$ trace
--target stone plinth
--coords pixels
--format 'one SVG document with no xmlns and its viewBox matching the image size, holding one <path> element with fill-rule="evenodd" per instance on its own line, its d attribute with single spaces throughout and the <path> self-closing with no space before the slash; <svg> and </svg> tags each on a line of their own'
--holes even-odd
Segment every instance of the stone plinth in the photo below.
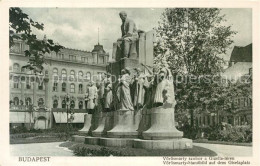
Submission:
<svg viewBox="0 0 260 166">
<path fill-rule="evenodd" d="M 150 128 L 142 133 L 142 135 L 143 139 L 154 140 L 171 139 L 178 138 L 182 138 L 183 134 L 183 132 L 177 130 L 175 126 L 174 113 L 174 108 L 165 108 L 161 106 L 161 107 L 152 108 L 150 111 L 151 120 L 150 123 L 151 124 Z"/>
<path fill-rule="evenodd" d="M 92 132 L 92 136 L 97 137 L 105 136 L 107 131 L 111 129 L 112 129 L 113 125 L 113 117 L 114 119 L 113 113 L 115 112 L 101 112 L 97 128 L 93 131 Z"/>
<path fill-rule="evenodd" d="M 72 139 L 74 142 L 84 143 L 85 141 L 85 136 L 74 135 L 73 134 Z"/>
<path fill-rule="evenodd" d="M 84 142 L 85 140 L 85 144 L 95 145 L 99 145 L 100 143 L 100 137 L 94 137 L 88 136 L 87 138 L 86 136 Z"/>
<path fill-rule="evenodd" d="M 107 137 L 114 138 L 137 138 L 138 136 L 138 127 L 140 120 L 140 114 L 135 114 L 135 112 L 134 111 L 124 110 L 117 110 L 119 111 L 115 111 L 114 118 L 114 126 L 112 130 L 107 131 Z"/>
<path fill-rule="evenodd" d="M 174 139 L 156 140 L 147 140 L 135 139 L 133 142 L 134 149 L 135 148 L 154 149 L 188 149 L 192 148 L 192 140 L 184 138 L 179 138 L 181 139 Z"/>
<path fill-rule="evenodd" d="M 122 147 L 132 147 L 133 145 L 133 139 L 129 138 L 100 138 L 100 140 L 99 145 L 103 146 Z"/>
<path fill-rule="evenodd" d="M 85 114 L 84 117 L 84 127 L 80 130 L 79 131 L 80 133 L 89 134 L 91 127 L 92 117 L 93 116 L 89 114 Z"/>
</svg>

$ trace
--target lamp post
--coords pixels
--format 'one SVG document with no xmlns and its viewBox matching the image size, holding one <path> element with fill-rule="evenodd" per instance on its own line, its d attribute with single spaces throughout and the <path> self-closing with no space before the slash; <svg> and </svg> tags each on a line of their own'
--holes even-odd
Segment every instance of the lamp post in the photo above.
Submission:
<svg viewBox="0 0 260 166">
<path fill-rule="evenodd" d="M 68 93 L 67 93 L 65 97 L 66 104 L 67 112 L 66 111 L 67 115 L 67 129 L 68 127 L 68 117 L 69 109 L 70 101 L 70 97 Z"/>
</svg>

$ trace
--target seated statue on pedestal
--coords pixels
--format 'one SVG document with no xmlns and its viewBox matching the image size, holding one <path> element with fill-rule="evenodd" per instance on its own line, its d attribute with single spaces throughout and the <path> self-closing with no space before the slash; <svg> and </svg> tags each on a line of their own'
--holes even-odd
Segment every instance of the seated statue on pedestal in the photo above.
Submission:
<svg viewBox="0 0 260 166">
<path fill-rule="evenodd" d="M 136 44 L 137 39 L 138 41 L 138 32 L 135 24 L 132 20 L 127 18 L 127 13 L 123 11 L 122 10 L 119 14 L 120 17 L 122 21 L 122 23 L 121 27 L 122 37 L 117 40 L 118 48 L 120 48 L 121 52 L 121 59 L 124 58 L 132 58 L 134 59 L 138 57 L 132 57 L 137 55 Z"/>
</svg>

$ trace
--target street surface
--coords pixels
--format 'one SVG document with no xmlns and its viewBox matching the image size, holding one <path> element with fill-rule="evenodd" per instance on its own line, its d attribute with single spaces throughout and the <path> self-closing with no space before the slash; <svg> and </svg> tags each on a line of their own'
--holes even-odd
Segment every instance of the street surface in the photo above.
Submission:
<svg viewBox="0 0 260 166">
<path fill-rule="evenodd" d="M 73 155 L 72 151 L 68 150 L 67 148 L 59 147 L 59 144 L 63 143 L 61 142 L 53 142 L 51 143 L 43 143 L 23 144 L 16 144 L 10 145 L 10 151 L 12 156 L 73 156 Z M 252 147 L 246 146 L 225 145 L 219 144 L 196 143 L 195 143 L 193 143 L 193 145 L 198 146 L 209 149 L 215 152 L 221 157 L 239 157 L 245 156 L 243 157 L 249 156 L 247 157 L 252 156 Z"/>
<path fill-rule="evenodd" d="M 12 156 L 73 156 L 73 152 L 67 149 L 68 148 L 59 147 L 59 145 L 63 142 L 54 142 L 50 143 L 41 143 L 23 144 L 14 144 L 10 145 L 10 152 Z"/>
<path fill-rule="evenodd" d="M 252 154 L 253 148 L 249 146 L 242 146 L 230 145 L 216 144 L 198 143 L 193 143 L 193 145 L 198 146 L 209 149 L 215 152 L 221 157 L 248 157 L 252 156 Z"/>
</svg>

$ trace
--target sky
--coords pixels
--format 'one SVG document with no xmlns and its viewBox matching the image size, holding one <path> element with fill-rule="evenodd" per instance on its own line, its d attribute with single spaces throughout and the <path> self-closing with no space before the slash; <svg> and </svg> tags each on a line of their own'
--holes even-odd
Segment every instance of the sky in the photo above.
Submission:
<svg viewBox="0 0 260 166">
<path fill-rule="evenodd" d="M 122 10 L 127 12 L 129 18 L 135 21 L 138 29 L 146 31 L 152 30 L 153 28 L 158 26 L 158 21 L 160 20 L 161 14 L 164 10 L 163 8 L 21 8 L 27 14 L 35 21 L 44 23 L 44 31 L 40 31 L 36 29 L 32 30 L 40 40 L 44 35 L 58 43 L 68 48 L 80 49 L 81 50 L 92 51 L 94 45 L 98 43 L 98 28 L 99 30 L 99 43 L 103 45 L 106 52 L 112 53 L 112 49 L 113 43 L 121 36 L 121 32 L 120 28 L 121 24 L 121 20 L 118 14 Z M 232 30 L 239 32 L 234 37 L 234 43 L 227 53 L 224 57 L 227 61 L 229 59 L 233 46 L 245 46 L 252 43 L 252 10 L 244 8 L 226 8 L 221 10 L 221 14 L 225 14 L 227 20 L 224 24 L 232 26 Z"/>
</svg>

